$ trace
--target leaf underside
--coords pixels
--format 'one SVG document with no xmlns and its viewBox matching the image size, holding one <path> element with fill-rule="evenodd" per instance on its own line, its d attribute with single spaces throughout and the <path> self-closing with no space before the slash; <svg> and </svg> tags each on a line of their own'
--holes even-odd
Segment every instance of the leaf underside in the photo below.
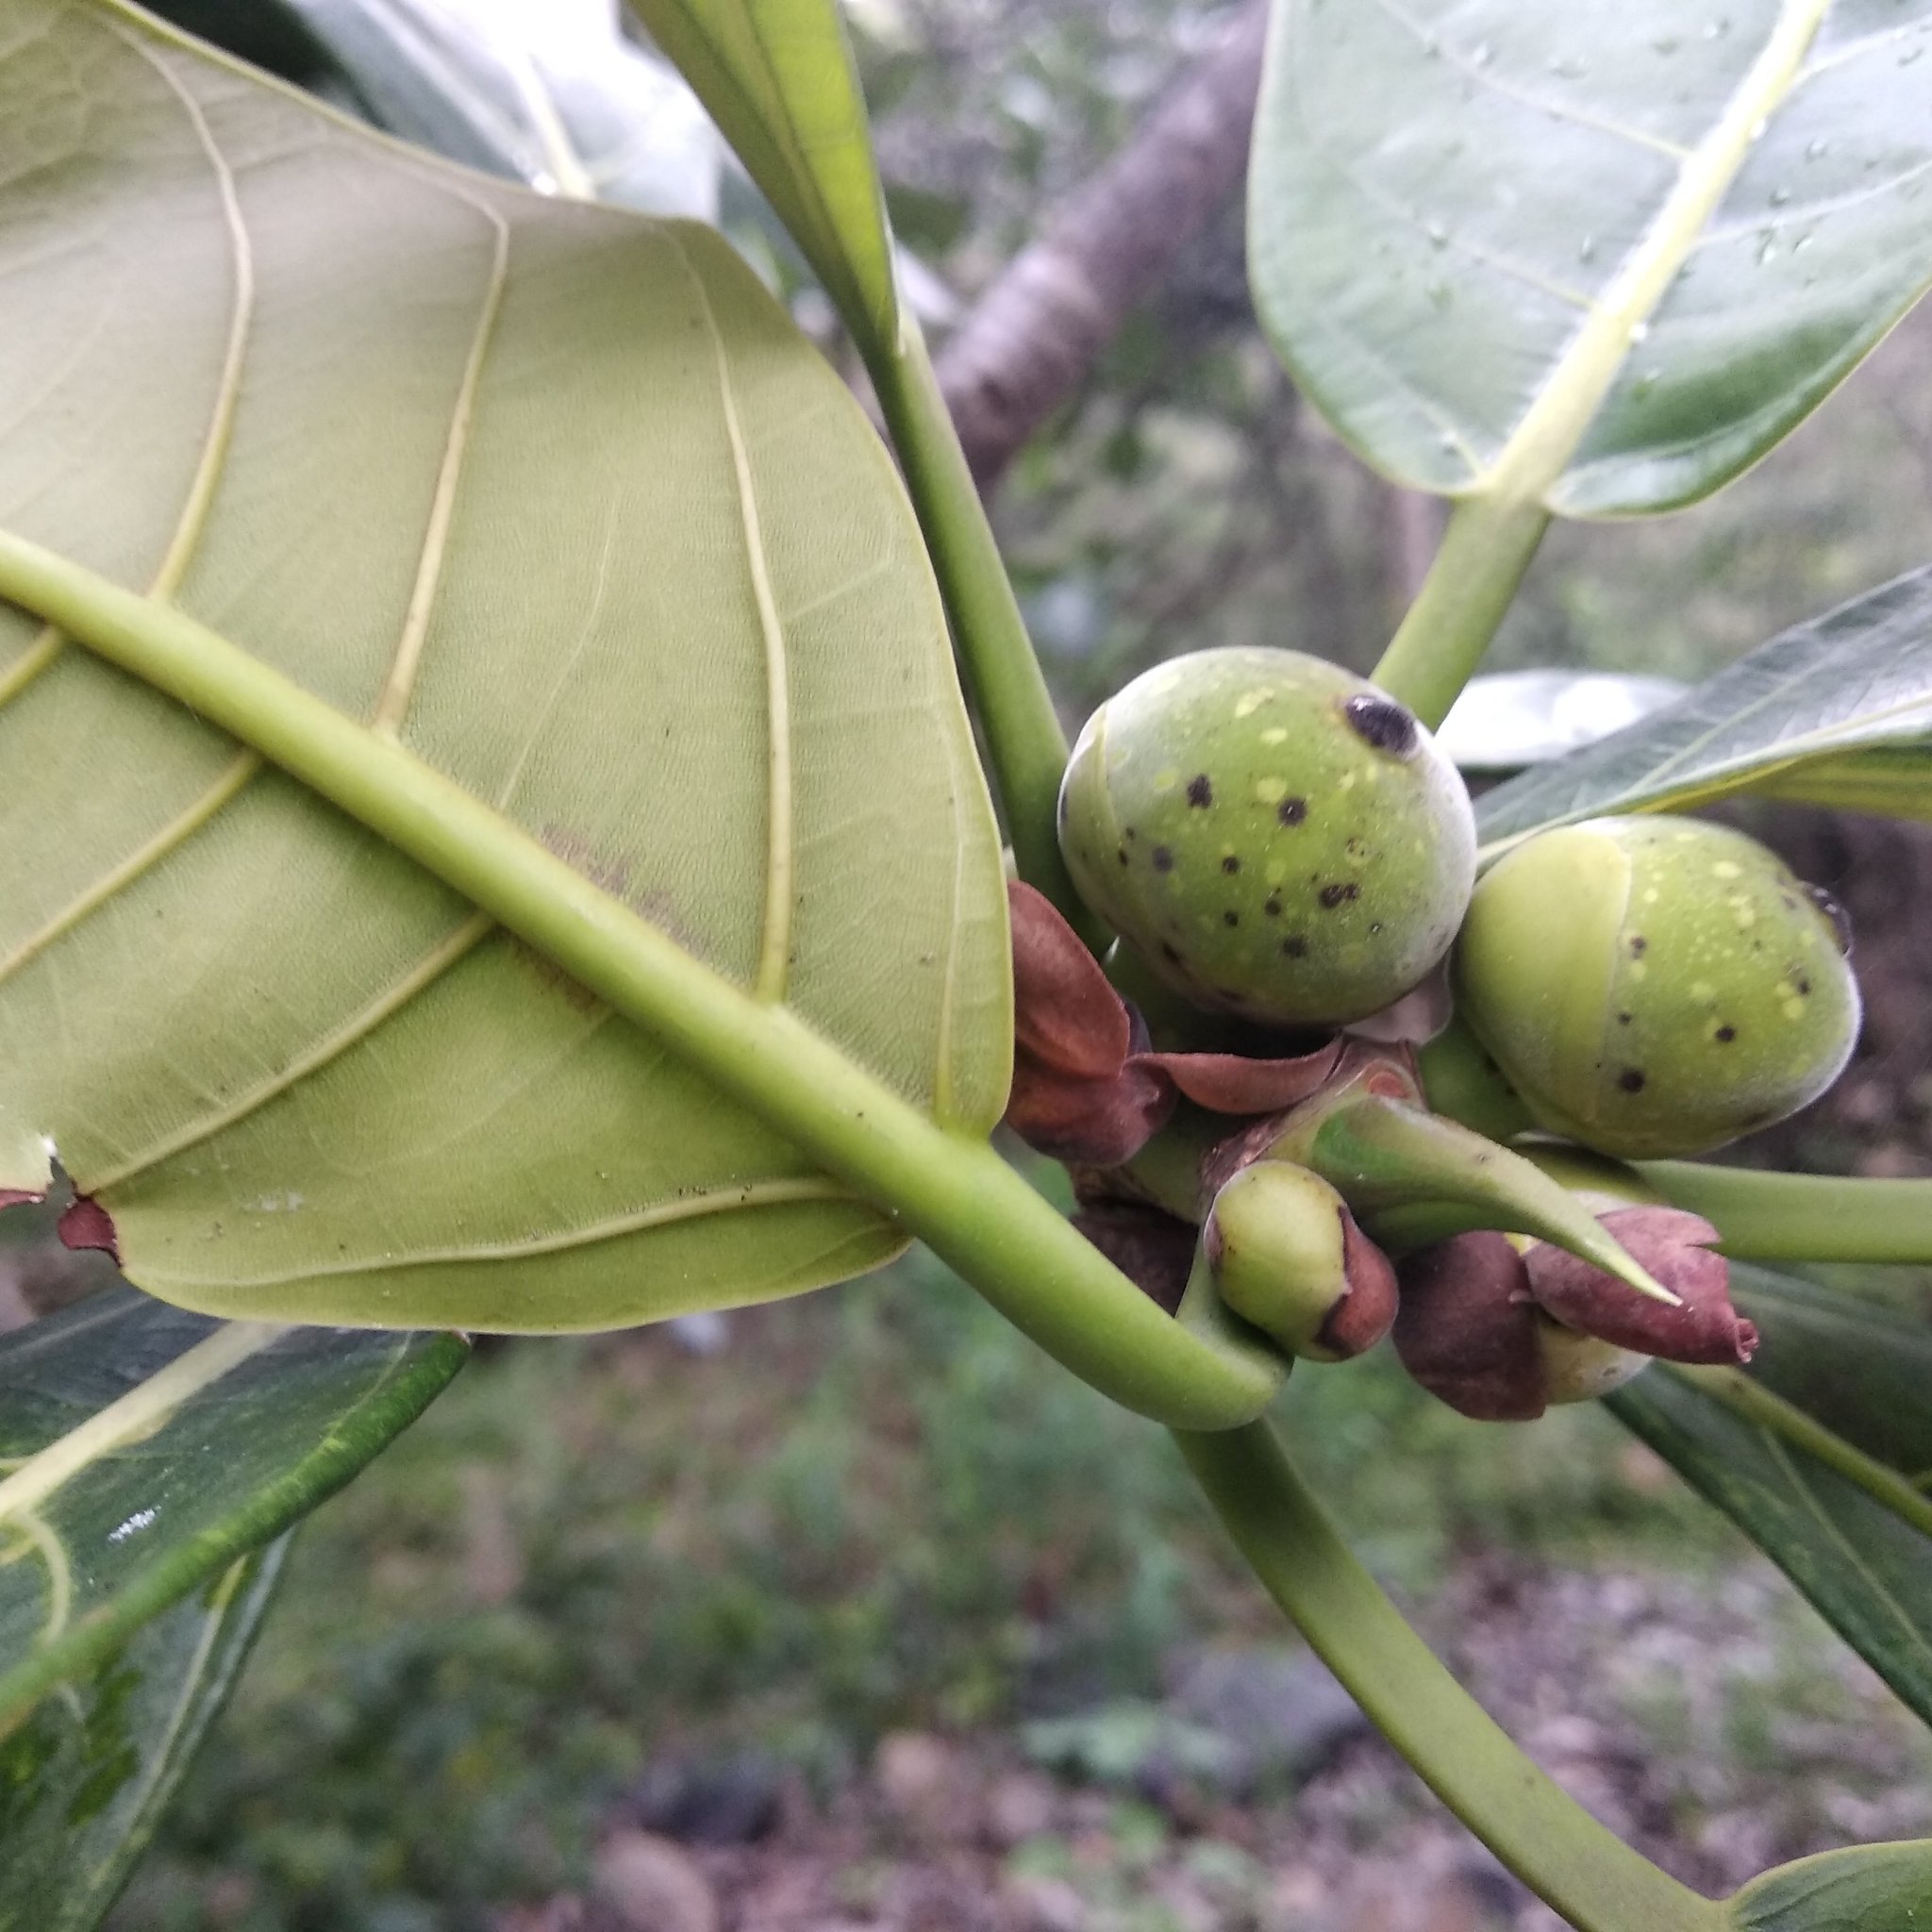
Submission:
<svg viewBox="0 0 1932 1932">
<path fill-rule="evenodd" d="M 1497 787 L 1476 802 L 1476 813 L 1485 857 L 1539 830 L 1604 814 L 1687 808 L 1743 791 L 1917 817 L 1932 808 L 1932 572 L 1919 570 L 1779 635 L 1713 678 L 1614 735 Z"/>
<path fill-rule="evenodd" d="M 1688 1379 L 1655 1370 L 1607 1399 L 1613 1413 L 1763 1548 L 1826 1619 L 1920 1717 L 1932 1724 L 1932 1539 L 1862 1485 L 1792 1440 L 1748 1420 Z M 1924 1414 L 1924 1379 L 1932 1348 L 1925 1327 L 1758 1268 L 1734 1267 L 1736 1300 L 1760 1327 L 1761 1342 L 1752 1376 L 1852 1445 L 1921 1487 L 1932 1456 Z"/>
<path fill-rule="evenodd" d="M 398 149 L 105 1 L 15 0 L 0 26 L 0 525 L 182 608 L 450 776 L 714 970 L 797 1013 L 863 1067 L 944 1123 L 981 1134 L 1001 1113 L 1010 1049 L 1005 903 L 997 845 L 918 533 L 880 443 L 839 382 L 723 242 L 706 229 L 535 197 Z M 0 609 L 0 1190 L 44 1185 L 48 1148 L 111 1216 L 128 1277 L 175 1303 L 220 1313 L 406 1326 L 598 1327 L 798 1291 L 874 1266 L 903 1244 L 885 1218 L 437 881 L 175 705 Z"/>
<path fill-rule="evenodd" d="M 1604 7 L 1503 0 L 1282 0 L 1268 54 L 1252 174 L 1250 252 L 1257 308 L 1298 382 L 1362 457 L 1402 483 L 1457 495 L 1481 494 L 1506 472 L 1562 515 L 1645 512 L 1707 494 L 1770 449 L 1866 355 L 1932 278 L 1932 231 L 1924 202 L 1932 170 L 1932 0 L 1752 0 L 1693 12 L 1673 0 Z M 1581 417 L 1539 460 L 1520 446 L 1532 412 L 1569 407 Z M 1684 196 L 1700 168 L 1709 173 L 1703 198 Z M 1591 324 L 1613 315 L 1615 328 L 1591 341 Z"/>
</svg>

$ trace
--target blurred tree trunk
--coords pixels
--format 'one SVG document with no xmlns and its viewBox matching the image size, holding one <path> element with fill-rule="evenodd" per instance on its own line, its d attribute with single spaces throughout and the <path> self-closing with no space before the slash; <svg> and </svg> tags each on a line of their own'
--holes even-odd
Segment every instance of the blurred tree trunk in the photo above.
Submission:
<svg viewBox="0 0 1932 1932">
<path fill-rule="evenodd" d="M 1044 231 L 994 280 L 939 355 L 936 373 L 981 491 L 990 491 L 1018 451 L 1058 405 L 1073 393 L 1136 305 L 1158 285 L 1184 244 L 1218 211 L 1241 180 L 1252 131 L 1266 17 L 1264 0 L 1246 0 L 1221 44 L 1180 77 L 1121 151 L 1051 213 Z"/>
</svg>

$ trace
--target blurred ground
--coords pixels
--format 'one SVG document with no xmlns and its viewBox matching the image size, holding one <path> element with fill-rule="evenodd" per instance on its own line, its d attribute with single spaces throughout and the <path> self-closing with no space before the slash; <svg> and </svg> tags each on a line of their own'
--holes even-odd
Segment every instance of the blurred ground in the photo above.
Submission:
<svg viewBox="0 0 1932 1932">
<path fill-rule="evenodd" d="M 1118 1413 L 1046 1362 L 941 1271 L 918 1261 L 847 1289 L 736 1318 L 725 1354 L 694 1358 L 664 1333 L 495 1347 L 304 1535 L 280 1607 L 222 1731 L 112 1923 L 117 1932 L 1457 1932 L 1553 1926 L 1420 1788 L 1241 1575 L 1159 1432 Z M 1601 1411 L 1570 1409 L 1525 1429 L 1464 1424 L 1377 1359 L 1294 1376 L 1281 1420 L 1362 1552 L 1491 1711 L 1575 1793 L 1688 1882 L 1718 1891 L 1778 1858 L 1853 1840 L 1932 1831 L 1932 1742 L 1764 1563 Z"/>
</svg>

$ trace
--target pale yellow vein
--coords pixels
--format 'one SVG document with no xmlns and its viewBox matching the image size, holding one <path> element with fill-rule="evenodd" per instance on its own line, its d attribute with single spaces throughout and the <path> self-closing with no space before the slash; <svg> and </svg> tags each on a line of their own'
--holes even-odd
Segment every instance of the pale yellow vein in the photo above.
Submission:
<svg viewBox="0 0 1932 1932">
<path fill-rule="evenodd" d="M 89 1194 L 99 1196 L 244 1120 L 366 1039 L 473 950 L 495 926 L 488 916 L 477 912 L 464 921 L 444 941 L 427 952 L 374 1000 L 318 1039 L 268 1079 L 231 1101 L 226 1108 L 200 1117 L 170 1138 L 153 1145 L 117 1168 L 86 1176 Z"/>
<path fill-rule="evenodd" d="M 767 565 L 754 478 L 740 419 L 724 340 L 704 282 L 673 230 L 666 230 L 697 296 L 714 351 L 724 423 L 732 459 L 749 575 L 764 646 L 769 740 L 767 873 L 760 953 L 753 989 L 755 998 L 774 1005 L 784 999 L 789 980 L 794 883 L 791 716 L 786 639 Z"/>
<path fill-rule="evenodd" d="M 242 752 L 230 761 L 215 783 L 134 852 L 92 882 L 88 889 L 1 959 L 0 982 L 7 980 L 175 850 L 217 814 L 262 768 L 262 758 L 254 752 Z"/>
<path fill-rule="evenodd" d="M 384 737 L 397 738 L 419 676 L 427 632 L 446 559 L 459 480 L 468 448 L 477 391 L 508 277 L 509 228 L 502 215 L 486 202 L 465 198 L 492 225 L 494 240 L 491 274 L 455 401 L 408 608 L 389 674 L 371 722 L 373 729 Z"/>
<path fill-rule="evenodd" d="M 0 1482 L 0 1524 L 20 1523 L 95 1461 L 156 1434 L 184 1404 L 291 1331 L 287 1324 L 240 1322 L 225 1323 L 179 1357 L 28 1458 Z"/>
<path fill-rule="evenodd" d="M 40 1640 L 43 1645 L 57 1641 L 66 1628 L 73 1609 L 73 1572 L 65 1546 L 37 1512 L 25 1511 L 12 1527 L 21 1540 L 17 1547 L 0 1555 L 0 1567 L 36 1552 L 45 1566 L 48 1581 L 48 1608 Z"/>
<path fill-rule="evenodd" d="M 525 1261 L 536 1257 L 569 1252 L 724 1213 L 818 1202 L 865 1207 L 869 1204 L 842 1184 L 825 1177 L 801 1177 L 753 1182 L 695 1191 L 587 1225 L 509 1241 L 452 1246 L 374 1259 L 353 1259 L 260 1277 L 168 1275 L 152 1277 L 157 1283 L 180 1288 L 255 1290 L 278 1286 L 287 1282 L 448 1265 Z"/>
<path fill-rule="evenodd" d="M 150 595 L 172 601 L 183 580 L 209 512 L 230 446 L 256 304 L 256 277 L 252 244 L 240 202 L 233 171 L 215 139 L 200 105 L 166 61 L 129 30 L 110 21 L 110 28 L 158 74 L 182 105 L 213 172 L 230 241 L 235 283 L 229 327 L 208 430 L 175 533 L 150 587 Z"/>
<path fill-rule="evenodd" d="M 20 658 L 0 674 L 0 708 L 14 700 L 60 655 L 65 641 L 57 628 L 48 625 L 41 630 Z"/>
</svg>

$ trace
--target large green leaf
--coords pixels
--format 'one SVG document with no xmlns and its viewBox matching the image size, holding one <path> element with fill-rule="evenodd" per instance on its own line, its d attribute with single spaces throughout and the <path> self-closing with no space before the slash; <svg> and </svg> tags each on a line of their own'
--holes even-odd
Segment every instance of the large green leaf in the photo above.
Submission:
<svg viewBox="0 0 1932 1932">
<path fill-rule="evenodd" d="M 1814 1856 L 1766 1873 L 1725 1900 L 1724 1924 L 1738 1932 L 1920 1932 L 1932 1924 L 1932 1841 L 1918 1840 L 1863 1846 Z"/>
<path fill-rule="evenodd" d="M 899 312 L 889 225 L 851 50 L 835 0 L 631 0 L 633 8 L 705 104 L 748 172 L 762 190 L 869 356 L 890 356 L 898 344 Z"/>
<path fill-rule="evenodd" d="M 218 1323 L 115 1288 L 0 1341 L 0 1927 L 33 1932 L 88 1924 L 112 1894 L 237 1670 L 272 1584 L 275 1559 L 257 1553 L 352 1476 L 416 1416 L 459 1368 L 468 1351 L 458 1338 Z"/>
<path fill-rule="evenodd" d="M 1538 830 L 1607 813 L 1680 808 L 1751 788 L 1804 796 L 1814 771 L 1822 787 L 1850 787 L 1871 758 L 1871 791 L 1820 801 L 1875 807 L 1921 815 L 1932 814 L 1932 572 L 1920 570 L 1788 630 L 1684 696 L 1587 749 L 1525 773 L 1480 798 L 1476 809 L 1486 857 Z"/>
<path fill-rule="evenodd" d="M 209 622 L 343 716 L 370 724 L 768 1012 L 790 1011 L 883 1088 L 970 1138 L 998 1119 L 1008 1073 L 1010 997 L 1000 858 L 918 535 L 881 444 L 837 379 L 714 234 L 529 195 L 396 148 L 156 28 L 118 4 L 16 0 L 0 23 L 1 525 Z M 904 1245 L 898 1225 L 427 873 L 195 717 L 24 618 L 0 610 L 0 1190 L 44 1186 L 49 1148 L 110 1215 L 131 1280 L 209 1312 L 418 1325 L 582 1328 L 793 1291 L 872 1266 Z"/>
<path fill-rule="evenodd" d="M 231 1690 L 274 1594 L 288 1544 L 286 1537 L 259 1553 L 239 1558 L 205 1587 L 143 1625 L 94 1672 L 43 1702 L 0 1746 L 0 1932 L 84 1932 L 98 1923 L 121 1888 Z"/>
<path fill-rule="evenodd" d="M 1280 0 L 1268 51 L 1251 181 L 1250 259 L 1262 320 L 1303 387 L 1366 458 L 1403 483 L 1463 496 L 1503 493 L 1567 514 L 1648 511 L 1697 499 L 1761 456 L 1849 373 L 1932 278 L 1932 221 L 1923 199 L 1932 151 L 1932 0 L 1743 0 L 1690 12 L 1676 0 L 1605 6 L 1588 0 Z"/>
<path fill-rule="evenodd" d="M 1668 1368 L 1654 1370 L 1607 1399 L 1614 1413 L 1761 1546 L 1837 1630 L 1921 1717 L 1932 1724 L 1932 1501 L 1875 1463 L 1864 1470 L 1857 1451 L 1821 1426 L 1770 1427 L 1746 1406 L 1724 1400 L 1714 1390 Z"/>
</svg>

